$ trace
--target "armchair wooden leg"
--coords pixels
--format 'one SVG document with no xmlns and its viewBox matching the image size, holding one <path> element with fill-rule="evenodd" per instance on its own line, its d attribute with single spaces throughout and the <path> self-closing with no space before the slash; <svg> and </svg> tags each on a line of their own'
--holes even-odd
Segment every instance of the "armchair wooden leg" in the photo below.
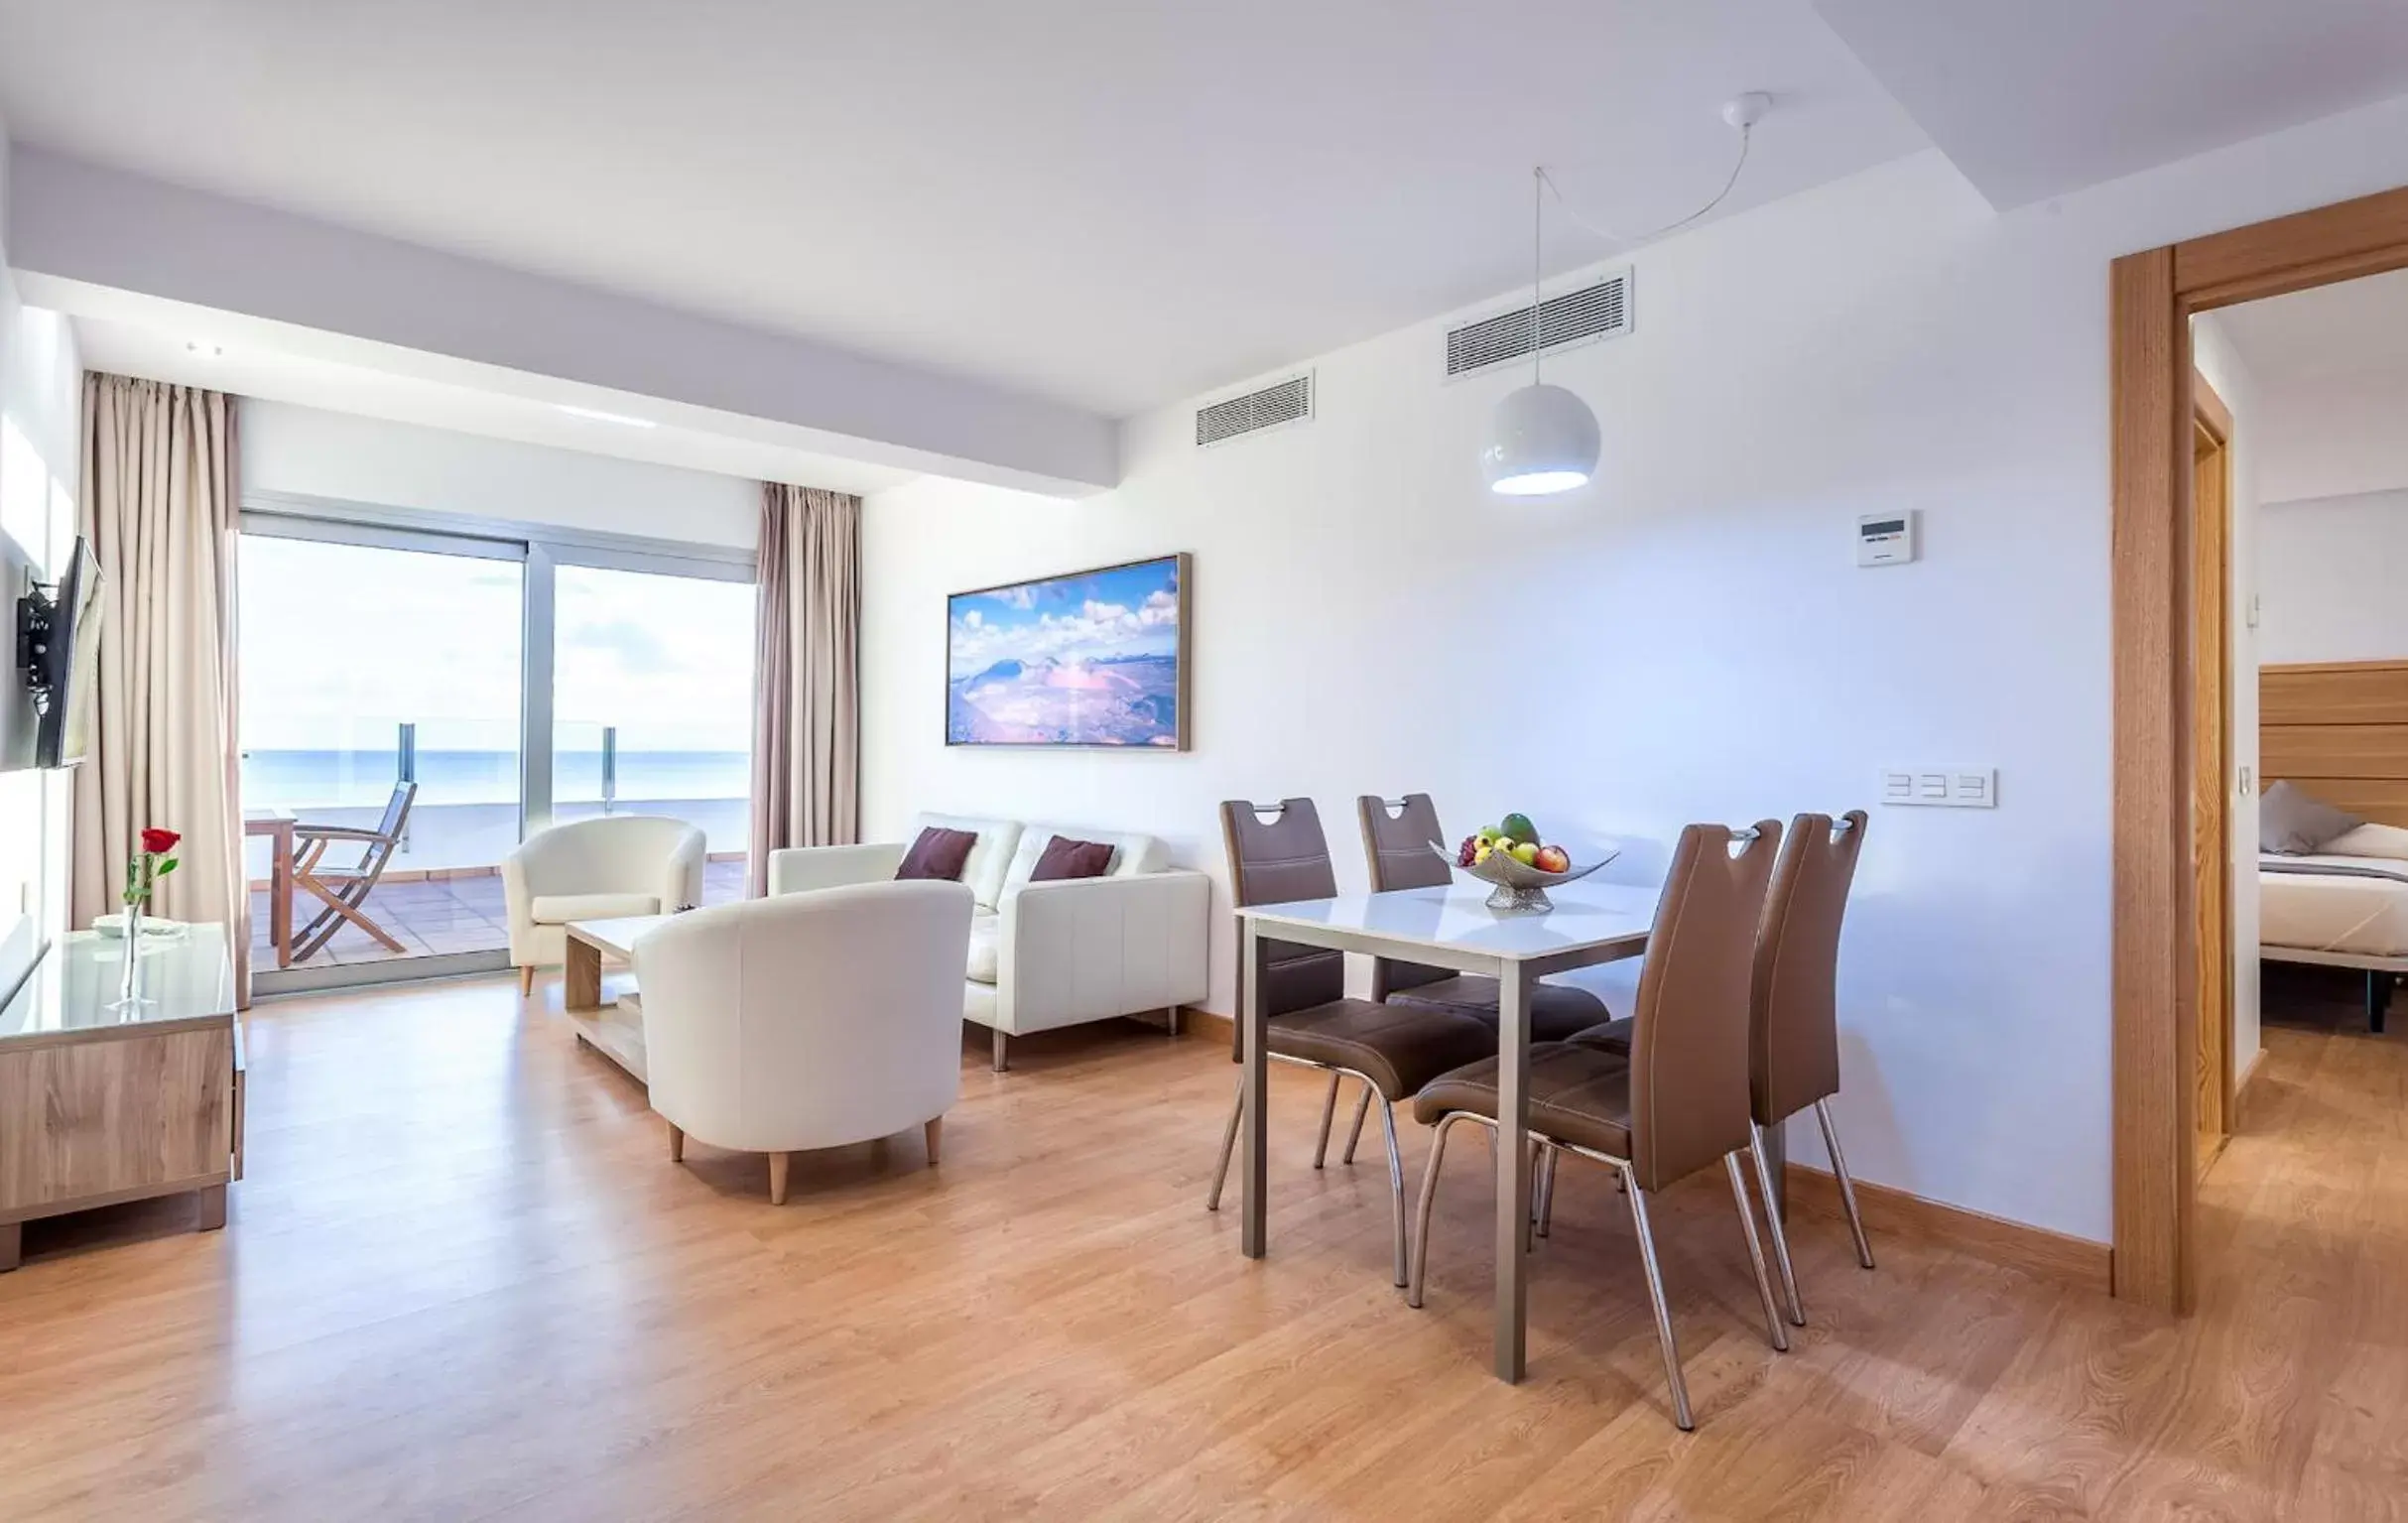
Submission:
<svg viewBox="0 0 2408 1523">
<path fill-rule="evenodd" d="M 525 964 L 519 969 L 522 998 L 531 996 L 537 971 L 533 964 Z"/>
<path fill-rule="evenodd" d="M 788 1196 L 789 1172 L 792 1155 L 786 1152 L 774 1152 L 769 1155 L 769 1199 L 773 1206 L 785 1205 Z"/>
<path fill-rule="evenodd" d="M 686 1136 L 682 1129 L 673 1123 L 668 1126 L 669 1157 L 673 1163 L 682 1163 L 684 1157 Z"/>
<path fill-rule="evenodd" d="M 933 1167 L 940 1163 L 941 1151 L 941 1141 L 944 1117 L 941 1115 L 926 1121 L 924 1128 L 929 1165 Z"/>
<path fill-rule="evenodd" d="M 996 1073 L 1006 1072 L 1008 1068 L 1007 1034 L 1000 1028 L 992 1028 L 992 1071 Z"/>
</svg>

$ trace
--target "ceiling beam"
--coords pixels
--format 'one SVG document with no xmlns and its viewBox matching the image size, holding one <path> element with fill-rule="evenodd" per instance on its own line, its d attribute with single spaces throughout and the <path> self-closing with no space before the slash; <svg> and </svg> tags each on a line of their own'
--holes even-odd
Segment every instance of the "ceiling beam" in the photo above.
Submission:
<svg viewBox="0 0 2408 1523">
<path fill-rule="evenodd" d="M 237 315 L 385 347 L 402 369 L 413 353 L 572 383 L 803 431 L 809 446 L 872 461 L 1041 492 L 1081 496 L 1117 483 L 1117 430 L 1113 420 L 1057 402 L 380 237 L 17 145 L 9 155 L 10 260 L 31 300 L 107 290 Z"/>
</svg>

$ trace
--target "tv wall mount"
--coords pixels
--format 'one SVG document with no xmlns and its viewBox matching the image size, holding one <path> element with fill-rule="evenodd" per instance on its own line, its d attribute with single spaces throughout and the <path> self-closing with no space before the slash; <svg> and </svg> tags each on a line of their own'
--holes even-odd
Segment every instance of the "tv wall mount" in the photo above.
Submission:
<svg viewBox="0 0 2408 1523">
<path fill-rule="evenodd" d="M 33 675 L 28 685 L 36 712 L 46 714 L 53 696 L 48 682 L 42 678 L 48 667 L 47 655 L 56 624 L 58 609 L 58 585 L 37 581 L 29 571 L 26 590 L 17 601 L 15 650 L 17 667 Z"/>
</svg>

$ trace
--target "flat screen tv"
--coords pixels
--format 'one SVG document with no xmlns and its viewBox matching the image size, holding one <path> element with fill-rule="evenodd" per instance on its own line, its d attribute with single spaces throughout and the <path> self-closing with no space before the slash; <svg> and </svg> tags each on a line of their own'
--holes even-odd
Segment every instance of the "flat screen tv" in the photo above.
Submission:
<svg viewBox="0 0 2408 1523">
<path fill-rule="evenodd" d="M 1188 746 L 1190 556 L 1180 554 L 952 594 L 949 598 L 946 741 L 950 746 L 1077 747 L 1184 751 Z"/>
<path fill-rule="evenodd" d="M 54 768 L 80 762 L 86 752 L 90 728 L 100 625 L 100 570 L 85 541 L 78 538 L 58 583 L 46 599 L 40 592 L 29 594 L 20 607 L 20 652 L 39 714 L 35 748 L 37 767 Z"/>
</svg>

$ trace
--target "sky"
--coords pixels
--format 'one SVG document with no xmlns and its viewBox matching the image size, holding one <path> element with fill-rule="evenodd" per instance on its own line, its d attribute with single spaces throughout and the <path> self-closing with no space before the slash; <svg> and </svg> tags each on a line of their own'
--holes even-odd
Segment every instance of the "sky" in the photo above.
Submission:
<svg viewBox="0 0 2408 1523">
<path fill-rule="evenodd" d="M 391 749 L 397 723 L 416 721 L 420 750 L 517 750 L 521 708 L 523 569 L 519 563 L 246 535 L 241 538 L 239 606 L 242 745 L 247 749 Z M 561 750 L 598 749 L 601 725 L 618 725 L 620 750 L 743 751 L 749 746 L 755 589 L 750 584 L 567 566 L 556 571 L 555 719 Z"/>
<path fill-rule="evenodd" d="M 1023 583 L 994 591 L 955 595 L 950 599 L 950 677 L 975 675 L 1001 660 L 1090 660 L 1110 656 L 1175 654 L 1178 645 L 1177 560 L 1168 558 L 1134 566 Z"/>
</svg>

